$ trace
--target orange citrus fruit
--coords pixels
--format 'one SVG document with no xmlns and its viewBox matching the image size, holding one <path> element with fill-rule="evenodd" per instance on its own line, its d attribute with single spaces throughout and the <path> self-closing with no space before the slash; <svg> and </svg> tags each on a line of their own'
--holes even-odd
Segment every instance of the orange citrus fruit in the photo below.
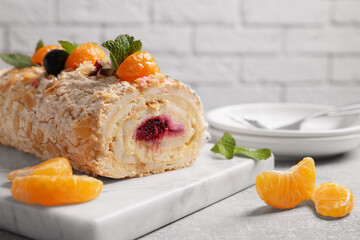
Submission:
<svg viewBox="0 0 360 240">
<path fill-rule="evenodd" d="M 116 75 L 122 80 L 129 81 L 133 81 L 139 78 L 160 72 L 160 70 L 154 58 L 150 53 L 146 52 L 136 52 L 127 57 L 120 65 L 116 71 Z"/>
<path fill-rule="evenodd" d="M 316 210 L 318 213 L 324 216 L 339 217 L 344 217 L 353 209 L 354 203 L 353 195 L 351 191 L 347 188 L 343 186 L 336 183 L 330 182 L 325 183 L 321 184 L 316 187 L 312 196 L 312 200 L 314 201 Z"/>
<path fill-rule="evenodd" d="M 72 175 L 73 176 L 63 176 L 57 175 L 53 176 L 45 175 L 30 175 L 32 176 L 20 177 L 16 177 L 13 179 L 11 191 L 13 197 L 19 201 L 30 204 L 37 204 L 47 206 L 54 206 L 58 205 L 79 203 L 89 201 L 95 199 L 100 193 L 102 189 L 103 183 L 99 180 L 92 177 Z"/>
<path fill-rule="evenodd" d="M 35 166 L 27 167 L 19 169 L 12 171 L 7 175 L 7 179 L 12 181 L 15 177 L 20 176 L 25 177 L 23 176 L 34 175 L 72 175 L 72 168 L 70 164 L 68 159 L 63 157 L 60 157 L 56 158 L 50 159 L 39 164 Z"/>
<path fill-rule="evenodd" d="M 94 43 L 84 43 L 73 50 L 67 59 L 65 63 L 65 69 L 71 69 L 75 70 L 76 68 L 80 66 L 80 64 L 86 61 L 91 61 L 93 65 L 98 60 L 103 60 L 107 58 L 107 56 L 104 50 L 98 45 Z"/>
<path fill-rule="evenodd" d="M 256 190 L 261 199 L 271 206 L 283 209 L 289 209 L 293 208 L 303 201 L 311 198 L 315 185 L 315 164 L 313 159 L 309 157 L 306 157 L 295 166 L 286 171 L 266 171 L 258 175 L 256 179 Z"/>
<path fill-rule="evenodd" d="M 56 49 L 64 49 L 60 46 L 56 45 L 47 45 L 42 47 L 37 50 L 36 50 L 31 59 L 31 62 L 35 64 L 43 64 L 43 60 L 46 54 L 50 51 Z"/>
</svg>

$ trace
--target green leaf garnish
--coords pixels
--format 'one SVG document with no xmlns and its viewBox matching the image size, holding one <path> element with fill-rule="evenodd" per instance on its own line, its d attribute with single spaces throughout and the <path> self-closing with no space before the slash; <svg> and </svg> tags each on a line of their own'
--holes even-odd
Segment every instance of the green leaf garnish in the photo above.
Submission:
<svg viewBox="0 0 360 240">
<path fill-rule="evenodd" d="M 8 64 L 13 66 L 17 68 L 22 68 L 32 66 L 34 66 L 35 65 L 31 62 L 31 58 L 28 56 L 20 54 L 0 54 L 0 58 L 5 62 Z"/>
<path fill-rule="evenodd" d="M 42 40 L 40 39 L 37 43 L 36 47 L 35 52 L 40 48 L 44 46 L 44 44 Z"/>
<path fill-rule="evenodd" d="M 236 154 L 240 154 L 247 157 L 251 158 L 255 160 L 264 160 L 268 159 L 271 155 L 271 151 L 268 149 L 262 149 L 252 150 L 247 148 L 241 147 L 236 147 L 236 143 L 234 138 L 233 137 L 230 133 L 225 133 L 221 139 L 217 142 L 211 150 L 212 152 L 221 154 L 222 155 L 226 158 L 228 159 L 232 159 Z"/>
<path fill-rule="evenodd" d="M 58 41 L 64 50 L 70 54 L 76 47 L 80 46 L 80 44 L 74 42 L 72 43 L 68 41 L 58 40 L 60 41 Z"/>
<path fill-rule="evenodd" d="M 268 149 L 263 149 L 251 150 L 247 148 L 241 147 L 235 147 L 234 152 L 234 154 L 240 154 L 253 159 L 256 160 L 264 160 L 268 159 L 271 155 L 271 151 Z"/>
<path fill-rule="evenodd" d="M 108 40 L 102 44 L 103 47 L 109 50 L 110 54 L 110 58 L 112 66 L 115 69 L 117 69 L 120 64 L 124 61 L 126 53 L 125 50 L 120 43 L 117 42 L 112 40 Z"/>
<path fill-rule="evenodd" d="M 122 45 L 125 48 L 123 49 L 128 49 L 131 44 L 134 40 L 134 37 L 126 34 L 124 35 L 120 35 L 115 38 L 115 41 Z"/>
<path fill-rule="evenodd" d="M 74 47 L 74 49 L 80 46 L 82 44 L 74 42 L 72 43 Z M 96 42 L 95 44 L 97 44 Z"/>
<path fill-rule="evenodd" d="M 115 38 L 115 40 L 110 40 L 106 41 L 101 45 L 105 48 L 109 50 L 110 54 L 110 58 L 112 65 L 113 69 L 117 69 L 121 63 L 125 60 L 125 58 L 132 54 L 136 52 L 141 51 L 142 45 L 141 41 L 139 40 L 135 40 L 134 42 L 134 38 L 135 37 L 124 34 L 126 35 L 120 35 Z"/>
<path fill-rule="evenodd" d="M 136 52 L 137 52 L 141 51 L 142 46 L 142 42 L 139 40 L 135 40 L 137 41 L 133 41 L 129 47 L 127 53 L 128 56 Z"/>
<path fill-rule="evenodd" d="M 234 155 L 235 141 L 231 134 L 227 133 L 225 133 L 221 139 L 217 142 L 211 150 L 211 151 L 215 153 L 219 153 L 228 159 L 232 159 Z"/>
</svg>

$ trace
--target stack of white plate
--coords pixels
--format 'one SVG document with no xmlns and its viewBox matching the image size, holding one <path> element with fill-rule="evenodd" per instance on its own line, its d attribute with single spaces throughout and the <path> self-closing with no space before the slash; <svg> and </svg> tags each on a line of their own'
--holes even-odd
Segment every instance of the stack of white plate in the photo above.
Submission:
<svg viewBox="0 0 360 240">
<path fill-rule="evenodd" d="M 316 157 L 325 157 L 342 153 L 352 150 L 360 145 L 360 119 L 359 115 L 331 117 L 321 117 L 305 122 L 300 130 L 276 130 L 276 128 L 292 123 L 312 113 L 331 108 L 331 106 L 324 105 L 289 103 L 257 103 L 253 104 L 247 104 L 228 106 L 212 110 L 207 115 L 207 120 L 210 126 L 209 131 L 212 137 L 213 142 L 219 140 L 225 132 L 229 132 L 236 140 L 237 146 L 253 148 L 270 148 L 277 158 L 282 160 L 298 158 L 307 156 Z M 240 123 L 235 118 L 243 119 L 244 118 L 256 120 L 267 127 L 267 129 L 251 128 Z"/>
</svg>

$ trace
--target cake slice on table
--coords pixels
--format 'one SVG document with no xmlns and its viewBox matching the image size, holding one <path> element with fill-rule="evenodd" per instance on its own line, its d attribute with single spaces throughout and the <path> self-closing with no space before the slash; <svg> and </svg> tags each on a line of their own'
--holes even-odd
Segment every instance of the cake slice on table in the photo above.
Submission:
<svg viewBox="0 0 360 240">
<path fill-rule="evenodd" d="M 136 177 L 184 167 L 196 160 L 202 148 L 205 128 L 201 103 L 198 96 L 187 86 L 162 74 L 156 62 L 150 53 L 141 51 L 141 42 L 128 35 L 120 35 L 114 40 L 104 42 L 102 46 L 109 49 L 111 64 L 101 47 L 93 43 L 79 45 L 60 40 L 61 46 L 50 48 L 39 42 L 33 58 L 15 54 L 0 54 L 1 59 L 17 67 L 1 74 L 0 79 L 0 143 L 30 153 L 43 160 L 61 156 L 69 158 L 73 168 L 89 174 L 115 178 Z"/>
</svg>

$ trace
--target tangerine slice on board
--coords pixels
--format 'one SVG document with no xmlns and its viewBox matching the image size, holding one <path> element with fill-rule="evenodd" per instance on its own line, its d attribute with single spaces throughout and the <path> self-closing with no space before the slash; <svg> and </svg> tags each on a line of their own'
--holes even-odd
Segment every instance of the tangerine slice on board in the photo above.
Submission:
<svg viewBox="0 0 360 240">
<path fill-rule="evenodd" d="M 309 157 L 305 158 L 296 165 L 285 171 L 266 171 L 258 175 L 256 179 L 256 190 L 261 199 L 271 206 L 283 209 L 289 209 L 293 208 L 305 200 L 310 199 L 315 187 L 315 164 L 313 159 Z"/>
<path fill-rule="evenodd" d="M 133 81 L 139 78 L 160 72 L 160 70 L 153 56 L 148 52 L 136 52 L 127 57 L 120 65 L 117 70 L 116 74 L 121 80 L 128 81 Z"/>
<path fill-rule="evenodd" d="M 12 196 L 19 201 L 29 204 L 37 204 L 47 206 L 55 206 L 59 205 L 80 203 L 95 199 L 100 194 L 103 185 L 102 181 L 96 179 L 92 177 L 72 175 L 73 176 L 61 176 L 31 175 L 33 176 L 19 177 L 15 177 L 12 183 L 12 189 L 11 187 Z"/>
<path fill-rule="evenodd" d="M 92 65 L 93 63 L 94 65 L 97 60 L 104 60 L 108 57 L 107 56 L 104 50 L 98 45 L 94 43 L 85 43 L 75 48 L 70 54 L 65 63 L 65 69 L 71 69 L 75 70 L 76 68 L 80 66 L 80 64 L 86 61 L 91 61 Z"/>
<path fill-rule="evenodd" d="M 37 50 L 36 50 L 31 59 L 31 62 L 35 64 L 43 64 L 43 60 L 46 54 L 52 50 L 57 49 L 64 49 L 60 46 L 56 45 L 47 45 L 42 47 Z"/>
<path fill-rule="evenodd" d="M 320 214 L 324 216 L 339 217 L 344 217 L 353 209 L 354 203 L 353 195 L 351 191 L 347 188 L 339 184 L 331 182 L 328 182 L 321 184 L 316 187 L 312 196 L 312 199 L 315 204 L 316 211 Z"/>
<path fill-rule="evenodd" d="M 72 168 L 70 164 L 68 159 L 63 157 L 59 157 L 51 159 L 50 159 L 41 163 L 37 165 L 23 168 L 12 171 L 7 175 L 7 179 L 11 181 L 12 180 L 16 177 L 18 176 L 22 176 L 22 177 L 30 175 L 72 175 Z"/>
</svg>

